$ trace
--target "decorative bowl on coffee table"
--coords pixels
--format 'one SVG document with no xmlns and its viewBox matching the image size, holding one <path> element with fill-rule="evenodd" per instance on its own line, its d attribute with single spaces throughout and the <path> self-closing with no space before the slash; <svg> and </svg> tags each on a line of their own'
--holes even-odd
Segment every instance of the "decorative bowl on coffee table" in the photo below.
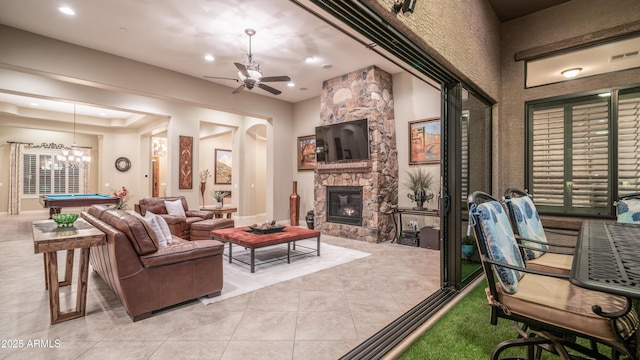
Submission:
<svg viewBox="0 0 640 360">
<path fill-rule="evenodd" d="M 73 226 L 79 215 L 80 214 L 55 214 L 53 215 L 52 216 L 53 220 L 55 221 L 58 227 L 69 227 Z"/>
<path fill-rule="evenodd" d="M 254 226 L 248 226 L 251 232 L 255 234 L 268 234 L 277 232 L 281 232 L 284 230 L 285 226 L 279 225 L 275 225 L 275 226 L 264 228 L 262 228 Z"/>
</svg>

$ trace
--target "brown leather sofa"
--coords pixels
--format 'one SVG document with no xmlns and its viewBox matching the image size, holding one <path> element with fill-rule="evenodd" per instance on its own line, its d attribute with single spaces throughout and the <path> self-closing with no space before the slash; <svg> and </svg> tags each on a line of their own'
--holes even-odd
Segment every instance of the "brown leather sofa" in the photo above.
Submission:
<svg viewBox="0 0 640 360">
<path fill-rule="evenodd" d="M 173 235 L 171 244 L 165 247 L 159 247 L 157 237 L 149 225 L 144 221 L 124 211 L 112 209 L 103 205 L 93 205 L 85 212 L 81 213 L 81 217 L 106 234 L 106 245 L 91 248 L 90 262 L 92 267 L 117 295 L 131 319 L 137 321 L 150 316 L 152 312 L 176 304 L 204 296 L 212 297 L 220 295 L 223 285 L 222 255 L 224 247 L 223 243 L 213 240 L 188 241 Z"/>
<path fill-rule="evenodd" d="M 144 216 L 148 210 L 155 214 L 162 216 L 168 224 L 172 234 L 177 236 L 186 240 L 190 240 L 190 226 L 195 222 L 213 218 L 213 213 L 208 211 L 189 210 L 187 202 L 183 195 L 174 197 L 160 197 L 142 198 L 136 206 L 136 211 Z M 181 200 L 186 216 L 184 217 L 169 215 L 165 206 L 164 201 L 174 201 L 179 199 Z"/>
</svg>

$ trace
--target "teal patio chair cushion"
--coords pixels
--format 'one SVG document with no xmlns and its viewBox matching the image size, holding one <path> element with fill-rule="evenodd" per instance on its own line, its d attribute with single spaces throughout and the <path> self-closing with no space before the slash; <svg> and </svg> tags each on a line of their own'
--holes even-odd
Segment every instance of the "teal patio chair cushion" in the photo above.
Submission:
<svg viewBox="0 0 640 360">
<path fill-rule="evenodd" d="M 547 239 L 537 210 L 532 200 L 527 196 L 509 198 L 509 200 L 519 235 L 524 238 L 535 240 L 547 243 Z M 548 249 L 547 245 L 524 240 L 521 240 L 522 245 L 540 249 L 541 250 L 524 249 L 525 257 L 528 260 L 537 258 L 544 254 Z"/>
<path fill-rule="evenodd" d="M 487 256 L 492 260 L 497 261 L 524 268 L 524 262 L 521 255 L 507 215 L 499 202 L 495 201 L 488 201 L 477 206 L 478 218 L 482 231 L 482 241 L 486 241 Z M 502 288 L 506 293 L 513 294 L 518 291 L 518 283 L 524 274 L 516 270 L 510 269 L 503 266 L 493 265 L 495 273 Z"/>
<path fill-rule="evenodd" d="M 634 198 L 620 199 L 617 206 L 617 222 L 624 223 L 640 223 L 640 199 Z"/>
</svg>

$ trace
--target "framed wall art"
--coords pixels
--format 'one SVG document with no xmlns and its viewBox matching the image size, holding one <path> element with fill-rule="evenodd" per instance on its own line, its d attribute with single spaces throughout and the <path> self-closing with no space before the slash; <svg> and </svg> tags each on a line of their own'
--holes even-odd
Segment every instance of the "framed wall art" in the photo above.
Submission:
<svg viewBox="0 0 640 360">
<path fill-rule="evenodd" d="M 316 160 L 316 140 L 315 135 L 310 135 L 306 136 L 298 137 L 297 148 L 297 158 L 298 170 L 312 170 L 315 168 Z"/>
<path fill-rule="evenodd" d="M 193 177 L 192 169 L 193 165 L 192 155 L 193 149 L 193 137 L 189 136 L 179 136 L 179 147 L 180 151 L 179 158 L 179 189 L 192 189 Z"/>
<path fill-rule="evenodd" d="M 439 118 L 434 118 L 415 121 L 409 123 L 409 165 L 430 164 L 436 164 L 440 162 L 441 156 L 440 143 L 441 131 L 441 122 Z"/>
<path fill-rule="evenodd" d="M 215 161 L 214 184 L 231 184 L 232 170 L 232 154 L 231 150 L 215 149 Z"/>
</svg>

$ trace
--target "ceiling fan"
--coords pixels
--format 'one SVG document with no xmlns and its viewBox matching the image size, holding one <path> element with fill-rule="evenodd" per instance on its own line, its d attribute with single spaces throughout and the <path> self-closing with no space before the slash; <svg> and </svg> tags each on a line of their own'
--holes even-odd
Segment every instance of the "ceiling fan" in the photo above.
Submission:
<svg viewBox="0 0 640 360">
<path fill-rule="evenodd" d="M 232 93 L 236 94 L 240 92 L 245 88 L 251 90 L 256 86 L 275 95 L 279 95 L 281 91 L 265 84 L 267 82 L 287 82 L 291 80 L 289 76 L 279 76 L 263 77 L 259 65 L 252 59 L 251 44 L 251 37 L 257 33 L 254 29 L 245 29 L 245 33 L 249 36 L 249 52 L 247 55 L 247 59 L 244 64 L 236 62 L 234 64 L 238 70 L 238 75 L 239 79 L 235 78 L 218 77 L 210 76 L 205 76 L 203 78 L 232 80 L 242 84 L 232 91 Z"/>
</svg>

